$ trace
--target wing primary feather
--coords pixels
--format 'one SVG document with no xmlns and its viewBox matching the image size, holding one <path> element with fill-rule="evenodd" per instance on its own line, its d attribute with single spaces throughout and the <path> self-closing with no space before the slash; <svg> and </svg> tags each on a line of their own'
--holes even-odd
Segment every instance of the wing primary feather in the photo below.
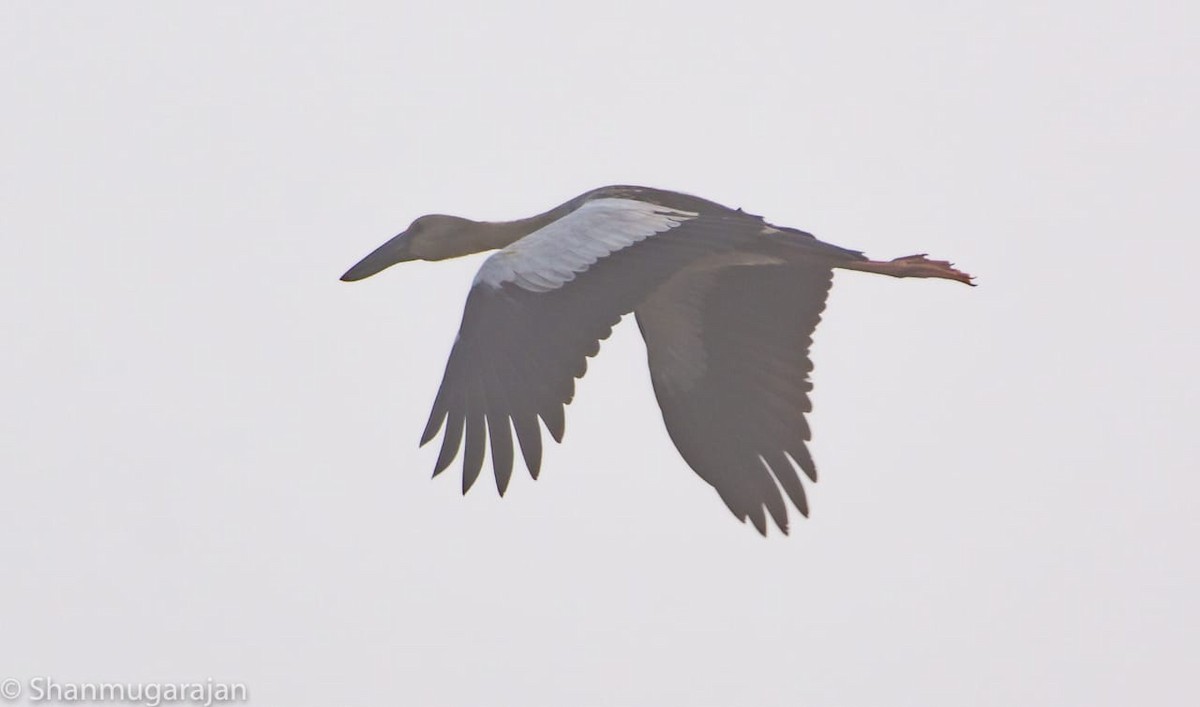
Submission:
<svg viewBox="0 0 1200 707">
<path fill-rule="evenodd" d="M 433 439 L 440 430 L 446 417 L 446 410 L 438 410 L 435 403 L 435 407 L 431 412 L 426 426 L 420 439 L 419 446 L 423 446 Z"/>
<path fill-rule="evenodd" d="M 556 443 L 561 443 L 564 435 L 565 427 L 564 410 L 562 404 L 556 401 L 550 405 L 540 413 L 548 431 Z"/>
<path fill-rule="evenodd" d="M 456 357 L 458 347 L 457 342 L 452 351 L 441 386 L 435 398 L 434 406 L 422 440 L 423 445 L 432 439 L 442 427 L 442 417 L 446 425 L 442 444 L 433 474 L 434 478 L 444 471 L 453 461 L 459 451 L 462 439 L 466 411 L 469 405 L 463 385 L 470 382 L 463 380 L 462 369 L 458 364 Z"/>
<path fill-rule="evenodd" d="M 814 461 L 806 446 L 802 444 L 798 444 L 795 448 L 788 449 L 787 453 L 795 463 L 805 474 L 812 482 L 816 482 L 818 476 Z"/>
<path fill-rule="evenodd" d="M 440 452 L 434 468 L 433 477 L 437 476 L 448 468 L 458 453 L 463 431 L 463 417 L 450 411 Z"/>
<path fill-rule="evenodd" d="M 767 510 L 775 523 L 784 534 L 788 534 L 788 517 L 786 505 L 780 490 L 768 468 L 757 455 L 747 455 L 751 462 L 745 470 L 746 475 L 751 478 L 758 489 L 758 500 Z"/>
<path fill-rule="evenodd" d="M 484 381 L 488 435 L 491 447 L 493 471 L 499 495 L 503 497 L 511 478 L 514 453 L 508 415 L 512 412 L 512 403 L 504 393 L 504 385 L 520 384 L 511 371 L 495 357 L 485 358 L 487 369 Z"/>
<path fill-rule="evenodd" d="M 500 411 L 488 414 L 488 433 L 491 443 L 493 467 L 498 493 L 503 496 L 508 486 L 512 473 L 514 454 L 508 416 Z"/>
<path fill-rule="evenodd" d="M 804 517 L 808 517 L 809 513 L 805 490 L 791 462 L 783 452 L 773 452 L 763 457 L 763 463 L 767 465 L 792 502 Z"/>
<path fill-rule="evenodd" d="M 765 515 L 763 507 L 761 504 L 752 507 L 746 511 L 748 516 L 756 529 L 764 538 L 767 534 Z"/>
<path fill-rule="evenodd" d="M 482 395 L 482 387 L 479 381 L 473 381 L 475 385 L 473 390 L 474 396 L 468 396 L 469 403 L 466 416 L 463 467 L 462 490 L 464 494 L 470 489 L 477 479 L 482 466 L 486 448 L 486 426 L 483 401 L 479 400 Z"/>
<path fill-rule="evenodd" d="M 461 399 L 461 366 L 457 365 L 458 347 L 457 342 L 453 347 L 443 377 L 443 381 L 436 395 L 427 424 L 422 434 L 420 445 L 425 445 L 437 435 L 449 411 L 449 400 L 456 395 Z"/>
<path fill-rule="evenodd" d="M 472 414 L 466 418 L 465 429 L 465 442 L 463 463 L 462 492 L 467 493 L 476 481 L 481 470 L 484 456 L 486 437 L 484 416 Z"/>
<path fill-rule="evenodd" d="M 526 466 L 532 478 L 536 480 L 540 472 L 540 468 L 542 453 L 541 434 L 536 415 L 524 412 L 513 417 L 512 421 L 521 449 Z"/>
</svg>

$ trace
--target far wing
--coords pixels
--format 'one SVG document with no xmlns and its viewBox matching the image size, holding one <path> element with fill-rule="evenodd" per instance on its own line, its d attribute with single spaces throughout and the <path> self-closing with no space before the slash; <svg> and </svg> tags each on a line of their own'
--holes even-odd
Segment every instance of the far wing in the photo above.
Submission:
<svg viewBox="0 0 1200 707">
<path fill-rule="evenodd" d="M 476 482 L 489 438 L 498 490 L 503 494 L 510 480 L 514 456 L 511 430 L 516 433 L 527 467 L 536 479 L 542 455 L 539 417 L 557 442 L 564 432 L 564 407 L 574 395 L 574 380 L 586 372 L 586 357 L 593 356 L 619 319 L 680 268 L 703 256 L 730 250 L 761 233 L 761 221 L 742 215 L 703 215 L 623 198 L 603 198 L 589 201 L 571 213 L 489 257 L 481 269 L 468 296 L 462 322 L 422 440 L 423 445 L 445 428 L 434 475 L 446 469 L 463 447 L 463 492 Z"/>
<path fill-rule="evenodd" d="M 808 353 L 832 280 L 831 270 L 817 265 L 799 265 L 766 259 L 737 261 L 725 255 L 703 261 L 676 276 L 636 312 L 646 342 L 652 379 L 669 435 L 692 470 L 714 487 L 738 519 L 750 518 L 761 534 L 766 532 L 765 508 L 785 534 L 789 526 L 780 486 L 804 516 L 809 509 L 796 466 L 815 482 L 816 468 L 805 444 L 811 434 L 804 415 L 811 410 L 809 374 L 812 368 Z"/>
</svg>

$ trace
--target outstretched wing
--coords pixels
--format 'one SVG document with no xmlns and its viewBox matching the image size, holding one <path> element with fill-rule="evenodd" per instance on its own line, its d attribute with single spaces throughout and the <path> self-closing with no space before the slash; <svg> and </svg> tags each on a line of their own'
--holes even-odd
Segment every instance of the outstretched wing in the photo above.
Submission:
<svg viewBox="0 0 1200 707">
<path fill-rule="evenodd" d="M 513 430 L 531 475 L 537 478 L 542 450 L 539 418 L 558 442 L 564 431 L 564 406 L 573 399 L 575 379 L 585 374 L 587 357 L 594 355 L 615 324 L 679 269 L 709 254 L 729 251 L 762 234 L 762 221 L 743 215 L 684 211 L 627 198 L 598 198 L 492 255 L 481 268 L 466 301 L 462 323 L 421 442 L 425 444 L 444 429 L 442 445 L 433 474 L 443 472 L 463 448 L 463 491 L 468 490 L 478 477 L 489 438 L 497 487 L 503 495 L 511 477 L 514 457 Z"/>
<path fill-rule="evenodd" d="M 636 311 L 646 343 L 652 380 L 668 432 L 683 457 L 696 473 L 714 487 L 732 512 L 741 520 L 750 519 L 761 534 L 766 532 L 765 507 L 783 533 L 788 529 L 787 511 L 780 487 L 802 514 L 808 515 L 807 501 L 796 467 L 815 482 L 816 469 L 805 443 L 811 436 L 804 414 L 811 411 L 809 374 L 812 368 L 808 353 L 833 277 L 829 267 L 788 263 L 763 257 L 717 256 L 679 273 Z"/>
</svg>

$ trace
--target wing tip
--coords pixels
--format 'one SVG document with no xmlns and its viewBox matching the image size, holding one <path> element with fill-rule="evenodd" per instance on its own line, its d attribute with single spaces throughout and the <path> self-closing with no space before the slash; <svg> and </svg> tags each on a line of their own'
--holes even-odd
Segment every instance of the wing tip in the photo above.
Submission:
<svg viewBox="0 0 1200 707">
<path fill-rule="evenodd" d="M 418 446 L 422 447 L 428 443 L 435 437 L 441 429 L 447 415 L 445 411 L 438 412 L 436 409 L 429 418 L 420 438 Z"/>
</svg>

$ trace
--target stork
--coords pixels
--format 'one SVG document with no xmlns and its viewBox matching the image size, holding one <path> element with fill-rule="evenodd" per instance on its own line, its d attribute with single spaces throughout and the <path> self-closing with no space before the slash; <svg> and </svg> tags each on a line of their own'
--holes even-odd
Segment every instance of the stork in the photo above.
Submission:
<svg viewBox="0 0 1200 707">
<path fill-rule="evenodd" d="M 433 476 L 446 470 L 463 448 L 462 493 L 478 479 L 489 440 L 497 491 L 504 495 L 514 467 L 513 431 L 530 475 L 537 479 L 542 459 L 541 424 L 558 443 L 564 434 L 564 411 L 590 358 L 622 317 L 633 311 L 645 341 L 652 384 L 668 433 L 685 462 L 716 491 L 733 514 L 766 535 L 768 514 L 782 532 L 788 532 L 787 498 L 806 517 L 809 505 L 797 469 L 815 483 L 817 470 L 807 447 L 812 335 L 823 311 L 835 268 L 906 277 L 950 279 L 973 286 L 972 278 L 946 262 L 915 255 L 885 261 L 868 260 L 861 252 L 826 243 L 803 231 L 771 224 L 760 217 L 684 193 L 634 186 L 606 186 L 587 192 L 539 215 L 514 221 L 485 222 L 438 214 L 423 216 L 350 268 L 340 279 L 358 281 L 398 263 L 415 260 L 434 261 L 494 250 L 477 272 L 421 444 L 443 437 Z"/>
</svg>

